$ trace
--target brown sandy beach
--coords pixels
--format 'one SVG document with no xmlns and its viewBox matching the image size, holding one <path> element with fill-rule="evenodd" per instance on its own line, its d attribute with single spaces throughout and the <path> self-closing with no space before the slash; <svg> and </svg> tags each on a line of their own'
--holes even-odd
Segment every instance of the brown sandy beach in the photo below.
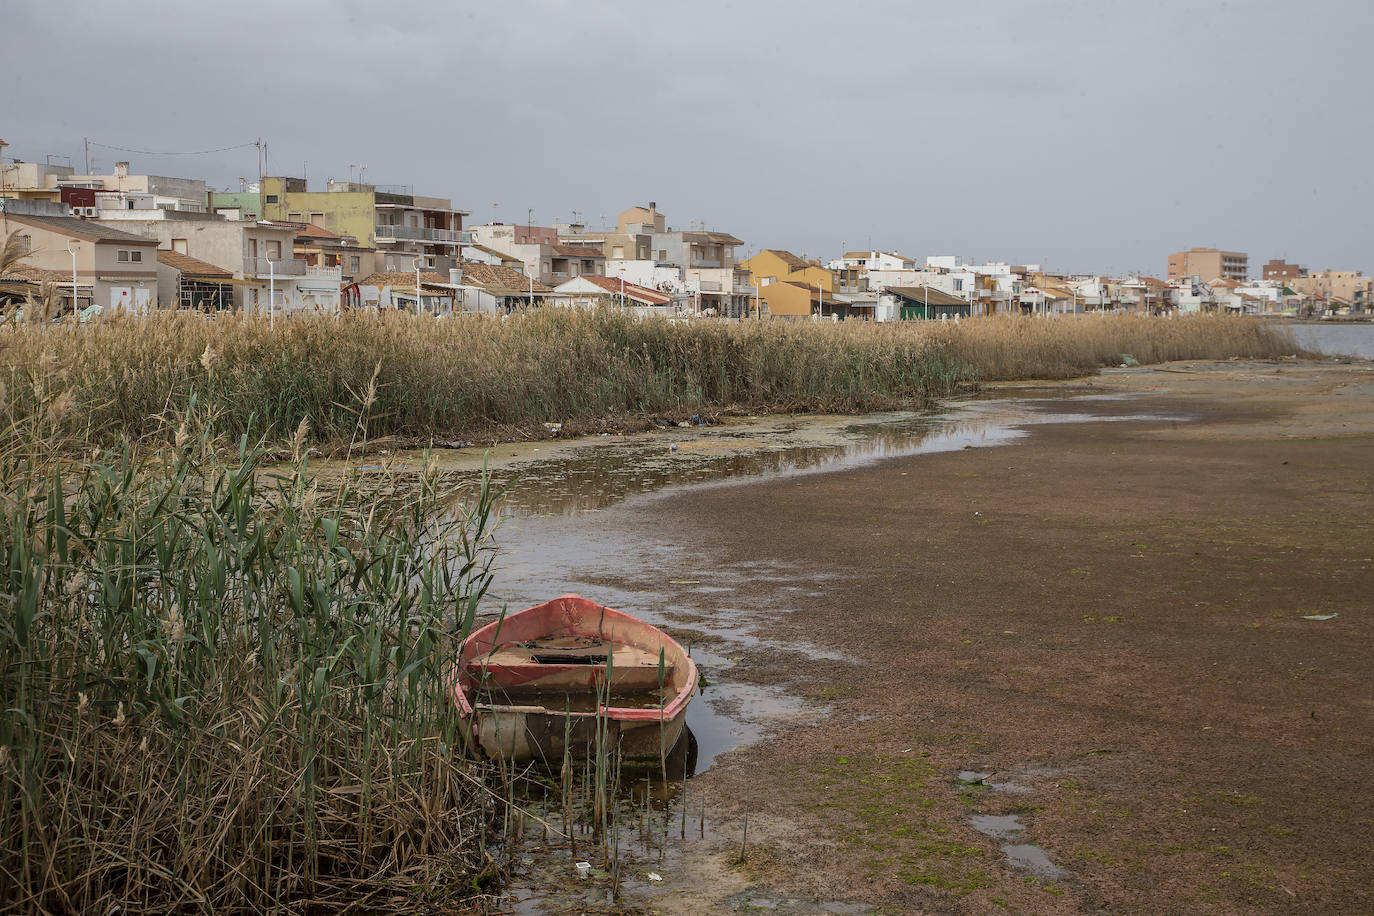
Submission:
<svg viewBox="0 0 1374 916">
<path fill-rule="evenodd" d="M 730 677 L 784 687 L 828 711 L 780 728 L 774 738 L 725 755 L 691 787 L 709 799 L 715 838 L 687 844 L 666 870 L 662 891 L 630 905 L 665 912 L 729 912 L 755 894 L 805 913 L 865 904 L 893 913 L 928 912 L 1366 912 L 1374 906 L 1371 813 L 1374 641 L 1374 364 L 1282 361 L 1179 364 L 1108 372 L 1091 379 L 1006 390 L 1007 396 L 1126 395 L 1129 412 L 1159 419 L 1036 426 L 1016 445 L 898 458 L 843 471 L 681 491 L 626 509 L 620 521 L 681 545 L 694 570 L 744 571 L 729 599 L 693 594 L 691 601 L 758 608 L 771 635 L 832 650 L 842 661 L 755 649 L 741 655 Z M 812 596 L 781 615 L 777 578 L 747 575 L 757 563 L 793 571 Z M 1035 844 L 1062 873 L 1052 880 L 1011 865 L 1001 845 Z M 1017 814 L 1024 829 L 1001 840 L 974 829 L 972 816 Z M 605 582 L 623 589 L 661 588 L 672 570 L 630 570 Z M 1109 397 L 1077 403 L 1076 409 L 1120 414 L 1124 401 Z M 749 841 L 744 865 L 735 863 L 746 811 Z"/>
</svg>

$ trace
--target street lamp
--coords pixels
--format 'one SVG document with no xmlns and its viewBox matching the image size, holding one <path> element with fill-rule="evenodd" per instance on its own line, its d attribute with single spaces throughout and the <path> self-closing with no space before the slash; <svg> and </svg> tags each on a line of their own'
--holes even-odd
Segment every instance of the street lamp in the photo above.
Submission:
<svg viewBox="0 0 1374 916">
<path fill-rule="evenodd" d="M 413 265 L 415 269 L 416 281 L 416 314 L 419 315 L 423 312 L 422 306 L 421 289 L 421 265 L 423 258 L 418 256 L 413 259 Z"/>
<path fill-rule="evenodd" d="M 72 246 L 72 242 L 68 240 L 67 249 L 71 255 L 72 261 L 72 293 L 73 313 L 74 319 L 79 325 L 78 304 L 77 271 L 77 254 Z"/>
<path fill-rule="evenodd" d="M 269 267 L 269 329 L 274 330 L 275 306 L 275 269 L 273 260 L 265 255 L 264 259 L 267 263 Z"/>
</svg>

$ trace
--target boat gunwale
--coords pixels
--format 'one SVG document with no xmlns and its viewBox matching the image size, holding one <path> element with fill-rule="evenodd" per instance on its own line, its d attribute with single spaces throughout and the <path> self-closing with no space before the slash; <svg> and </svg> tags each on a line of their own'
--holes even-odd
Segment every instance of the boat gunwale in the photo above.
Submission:
<svg viewBox="0 0 1374 916">
<path fill-rule="evenodd" d="M 473 719 L 480 713 L 496 713 L 505 712 L 581 718 L 599 716 L 618 721 L 642 723 L 667 723 L 677 718 L 695 695 L 698 678 L 696 663 L 681 645 L 662 629 L 623 612 L 571 593 L 566 594 L 491 622 L 472 632 L 460 644 L 457 657 L 451 668 L 451 691 L 461 719 Z M 468 645 L 484 635 L 494 632 L 517 616 L 545 609 L 554 603 L 569 601 L 600 611 L 603 620 L 608 617 L 658 634 L 665 645 L 674 647 L 686 662 L 686 671 L 682 687 L 678 689 L 672 701 L 657 708 L 599 706 L 596 710 L 582 711 L 559 710 L 525 704 L 496 705 L 475 703 L 468 696 L 469 690 L 475 690 L 476 681 L 462 656 Z M 499 647 L 493 646 L 485 655 L 493 654 Z"/>
</svg>

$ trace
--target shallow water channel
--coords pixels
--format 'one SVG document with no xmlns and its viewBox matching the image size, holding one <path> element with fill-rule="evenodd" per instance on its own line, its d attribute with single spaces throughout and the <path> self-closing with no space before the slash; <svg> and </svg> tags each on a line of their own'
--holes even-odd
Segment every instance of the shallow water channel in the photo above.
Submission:
<svg viewBox="0 0 1374 916">
<path fill-rule="evenodd" d="M 761 631 L 769 616 L 789 608 L 731 607 L 728 599 L 743 580 L 774 582 L 787 605 L 818 597 L 819 573 L 759 560 L 735 563 L 728 568 L 701 568 L 679 551 L 620 525 L 620 507 L 641 507 L 684 486 L 740 486 L 761 478 L 827 472 L 902 456 L 1010 444 L 1036 424 L 1162 418 L 1123 412 L 1112 416 L 1076 411 L 1075 400 L 1102 400 L 1089 398 L 965 400 L 934 411 L 882 413 L 855 417 L 785 415 L 751 418 L 720 426 L 674 427 L 646 433 L 492 449 L 488 455 L 494 479 L 505 487 L 496 538 L 499 556 L 485 612 L 516 611 L 571 591 L 668 629 L 689 647 L 708 683 L 689 707 L 687 724 L 696 744 L 695 773 L 708 768 L 720 754 L 759 738 L 769 726 L 789 717 L 818 712 L 785 692 L 731 680 L 732 656 L 740 650 L 761 647 L 802 653 L 811 658 L 839 658 L 826 646 L 777 644 Z M 457 480 L 478 479 L 482 455 L 465 453 L 440 454 L 440 469 Z M 606 583 L 626 571 L 661 570 L 660 587 L 630 591 Z M 693 596 L 712 597 L 709 616 L 694 605 Z"/>
<path fill-rule="evenodd" d="M 766 737 L 772 728 L 828 714 L 823 702 L 794 695 L 780 687 L 750 683 L 734 669 L 740 652 L 761 647 L 809 658 L 844 659 L 828 647 L 774 641 L 767 622 L 823 595 L 826 574 L 755 557 L 720 568 L 644 531 L 643 518 L 652 517 L 652 501 L 670 498 L 679 487 L 744 486 L 759 479 L 833 471 L 916 454 L 1010 445 L 1037 424 L 1169 419 L 1132 413 L 1128 402 L 1104 417 L 1100 402 L 1116 396 L 1064 396 L 1051 388 L 1046 396 L 963 400 L 933 411 L 885 413 L 855 417 L 781 415 L 749 418 L 718 426 L 673 427 L 637 434 L 439 453 L 440 470 L 452 482 L 476 482 L 487 460 L 495 481 L 507 487 L 500 503 L 495 579 L 483 612 L 516 611 L 571 591 L 661 626 L 687 646 L 705 676 L 705 684 L 688 708 L 687 730 L 671 770 L 688 778 L 711 767 L 722 754 Z M 656 806 L 665 824 L 683 814 L 681 830 L 706 836 L 709 829 L 701 798 L 679 774 L 676 785 L 660 786 L 645 808 Z M 541 888 L 567 870 L 530 859 L 528 872 L 513 885 L 517 912 L 540 913 Z M 770 607 L 746 606 L 729 599 L 745 580 L 776 584 Z M 390 467 L 420 466 L 420 455 L 388 455 Z M 1051 875 L 1052 864 L 1023 863 L 1035 873 Z M 654 886 L 640 880 L 627 889 L 652 894 Z M 1035 849 L 1004 848 L 1009 858 Z M 648 587 L 620 587 L 628 579 Z M 626 524 L 632 510 L 639 524 Z"/>
</svg>

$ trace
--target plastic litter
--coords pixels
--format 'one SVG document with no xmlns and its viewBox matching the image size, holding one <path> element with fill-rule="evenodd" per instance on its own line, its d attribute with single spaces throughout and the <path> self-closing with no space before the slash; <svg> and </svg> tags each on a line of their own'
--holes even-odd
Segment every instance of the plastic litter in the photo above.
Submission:
<svg viewBox="0 0 1374 916">
<path fill-rule="evenodd" d="M 1333 612 L 1328 614 L 1317 614 L 1305 615 L 1301 618 L 1305 620 L 1323 621 L 1332 619 L 1338 617 L 1338 613 Z"/>
<path fill-rule="evenodd" d="M 663 880 L 662 876 L 654 872 L 648 872 L 647 875 L 648 880 L 652 882 L 662 882 Z"/>
<path fill-rule="evenodd" d="M 592 868 L 591 863 L 585 861 L 581 861 L 574 864 L 577 874 L 580 879 L 584 879 L 589 876 Z"/>
<path fill-rule="evenodd" d="M 1121 367 L 1126 368 L 1139 366 L 1140 362 L 1130 354 L 1121 354 Z"/>
</svg>

